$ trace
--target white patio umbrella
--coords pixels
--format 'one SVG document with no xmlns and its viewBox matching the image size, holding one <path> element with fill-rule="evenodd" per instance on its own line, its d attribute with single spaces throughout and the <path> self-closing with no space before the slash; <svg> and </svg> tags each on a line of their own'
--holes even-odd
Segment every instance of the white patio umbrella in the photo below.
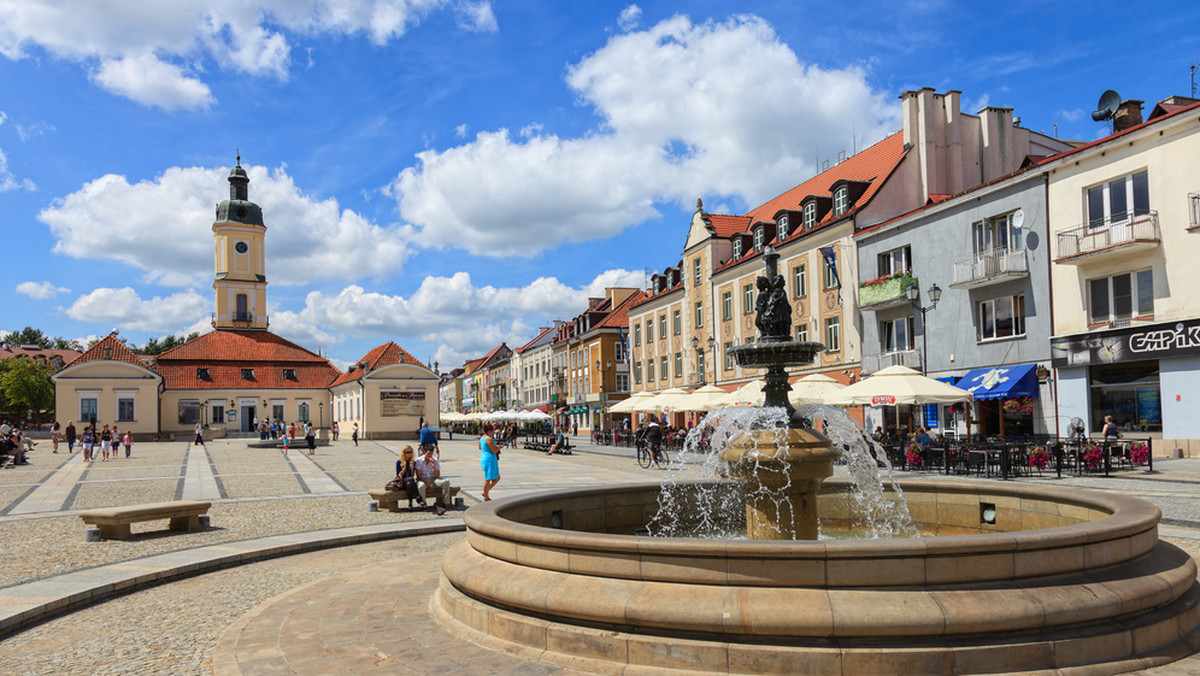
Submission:
<svg viewBox="0 0 1200 676">
<path fill-rule="evenodd" d="M 672 410 L 697 411 L 710 411 L 725 407 L 721 402 L 725 400 L 730 393 L 713 385 L 706 385 L 701 387 L 684 397 L 681 403 L 674 406 Z"/>
<path fill-rule="evenodd" d="M 823 374 L 811 374 L 802 378 L 791 385 L 792 389 L 788 394 L 789 401 L 794 407 L 806 404 L 819 404 L 824 403 L 827 396 L 845 389 L 847 386 L 831 377 Z"/>
<path fill-rule="evenodd" d="M 665 409 L 675 410 L 676 404 L 682 402 L 683 398 L 687 396 L 687 391 L 681 388 L 671 388 L 658 393 L 653 397 L 640 402 L 633 410 L 640 412 L 653 412 L 657 413 L 661 412 Z"/>
<path fill-rule="evenodd" d="M 765 400 L 765 395 L 762 391 L 766 381 L 759 379 L 748 382 L 729 394 L 724 399 L 719 402 L 718 408 L 725 408 L 751 406 L 762 406 Z"/>
<path fill-rule="evenodd" d="M 609 413 L 630 413 L 638 410 L 636 407 L 639 403 L 652 398 L 656 396 L 655 393 L 643 391 L 633 393 L 627 398 L 613 405 L 609 409 Z"/>
<path fill-rule="evenodd" d="M 539 410 L 524 411 L 523 419 L 533 422 L 537 422 L 551 420 L 553 416 Z"/>
<path fill-rule="evenodd" d="M 839 406 L 878 405 L 948 404 L 972 400 L 972 395 L 967 391 L 922 375 L 911 368 L 895 365 L 881 370 L 860 382 L 825 397 L 825 404 Z"/>
</svg>

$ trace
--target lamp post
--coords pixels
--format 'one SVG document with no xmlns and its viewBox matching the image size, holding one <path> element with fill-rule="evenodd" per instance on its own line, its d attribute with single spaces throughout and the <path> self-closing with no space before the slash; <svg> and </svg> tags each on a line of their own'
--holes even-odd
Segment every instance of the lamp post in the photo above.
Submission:
<svg viewBox="0 0 1200 676">
<path fill-rule="evenodd" d="M 318 429 L 324 429 L 323 420 L 323 402 L 319 402 L 318 407 L 319 405 L 319 424 Z"/>
<path fill-rule="evenodd" d="M 920 312 L 922 319 L 922 354 L 921 371 L 922 375 L 927 375 L 927 349 L 928 327 L 926 321 L 926 313 L 936 307 L 943 291 L 934 283 L 926 292 L 931 304 L 926 307 L 922 307 L 919 296 L 920 292 L 916 285 L 906 288 L 906 296 L 916 311 Z"/>
<path fill-rule="evenodd" d="M 696 371 L 699 378 L 699 384 L 703 385 L 706 379 L 705 370 L 702 360 L 702 352 L 700 348 L 700 341 L 698 336 L 693 336 L 691 341 L 695 353 L 696 365 Z"/>
<path fill-rule="evenodd" d="M 714 378 L 714 385 L 718 379 L 717 372 L 715 346 L 715 340 L 713 336 L 709 336 L 708 341 L 708 351 L 709 357 L 713 364 Z"/>
</svg>

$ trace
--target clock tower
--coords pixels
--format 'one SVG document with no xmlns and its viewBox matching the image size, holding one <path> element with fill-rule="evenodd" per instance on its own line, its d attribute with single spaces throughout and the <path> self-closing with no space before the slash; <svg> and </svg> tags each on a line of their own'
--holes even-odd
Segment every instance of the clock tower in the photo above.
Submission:
<svg viewBox="0 0 1200 676">
<path fill-rule="evenodd" d="M 215 312 L 212 324 L 215 329 L 263 330 L 268 328 L 265 295 L 266 286 L 264 244 L 265 230 L 261 208 L 248 199 L 248 175 L 240 165 L 240 154 L 236 165 L 229 174 L 230 198 L 217 205 L 215 222 L 212 227 L 215 243 Z"/>
</svg>

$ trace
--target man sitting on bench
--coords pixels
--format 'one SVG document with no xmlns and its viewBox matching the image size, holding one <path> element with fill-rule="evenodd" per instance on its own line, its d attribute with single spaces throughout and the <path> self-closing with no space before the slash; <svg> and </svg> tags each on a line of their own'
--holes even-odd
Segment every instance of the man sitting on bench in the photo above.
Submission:
<svg viewBox="0 0 1200 676">
<path fill-rule="evenodd" d="M 547 454 L 552 455 L 557 452 L 561 453 L 566 447 L 566 440 L 561 428 L 556 428 L 556 437 Z"/>
<path fill-rule="evenodd" d="M 435 505 L 435 510 L 438 515 L 442 515 L 450 505 L 451 484 L 448 479 L 441 478 L 440 471 L 440 463 L 434 456 L 434 446 L 426 446 L 422 448 L 423 456 L 416 461 L 417 472 L 420 479 L 417 486 L 420 497 L 423 502 L 426 498 L 429 486 L 436 486 L 441 492 L 441 502 Z"/>
</svg>

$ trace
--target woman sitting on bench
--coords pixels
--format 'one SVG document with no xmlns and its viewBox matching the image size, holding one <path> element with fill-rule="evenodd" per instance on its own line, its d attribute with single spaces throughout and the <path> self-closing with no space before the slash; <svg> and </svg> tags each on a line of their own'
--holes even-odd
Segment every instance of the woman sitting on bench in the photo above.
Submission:
<svg viewBox="0 0 1200 676">
<path fill-rule="evenodd" d="M 399 491 L 404 490 L 409 502 L 409 509 L 413 508 L 413 502 L 415 498 L 419 506 L 423 508 L 427 506 L 426 502 L 419 494 L 417 483 L 418 477 L 414 456 L 414 449 L 410 446 L 406 446 L 402 451 L 401 456 L 396 463 L 396 477 L 385 487 L 389 490 Z"/>
</svg>

